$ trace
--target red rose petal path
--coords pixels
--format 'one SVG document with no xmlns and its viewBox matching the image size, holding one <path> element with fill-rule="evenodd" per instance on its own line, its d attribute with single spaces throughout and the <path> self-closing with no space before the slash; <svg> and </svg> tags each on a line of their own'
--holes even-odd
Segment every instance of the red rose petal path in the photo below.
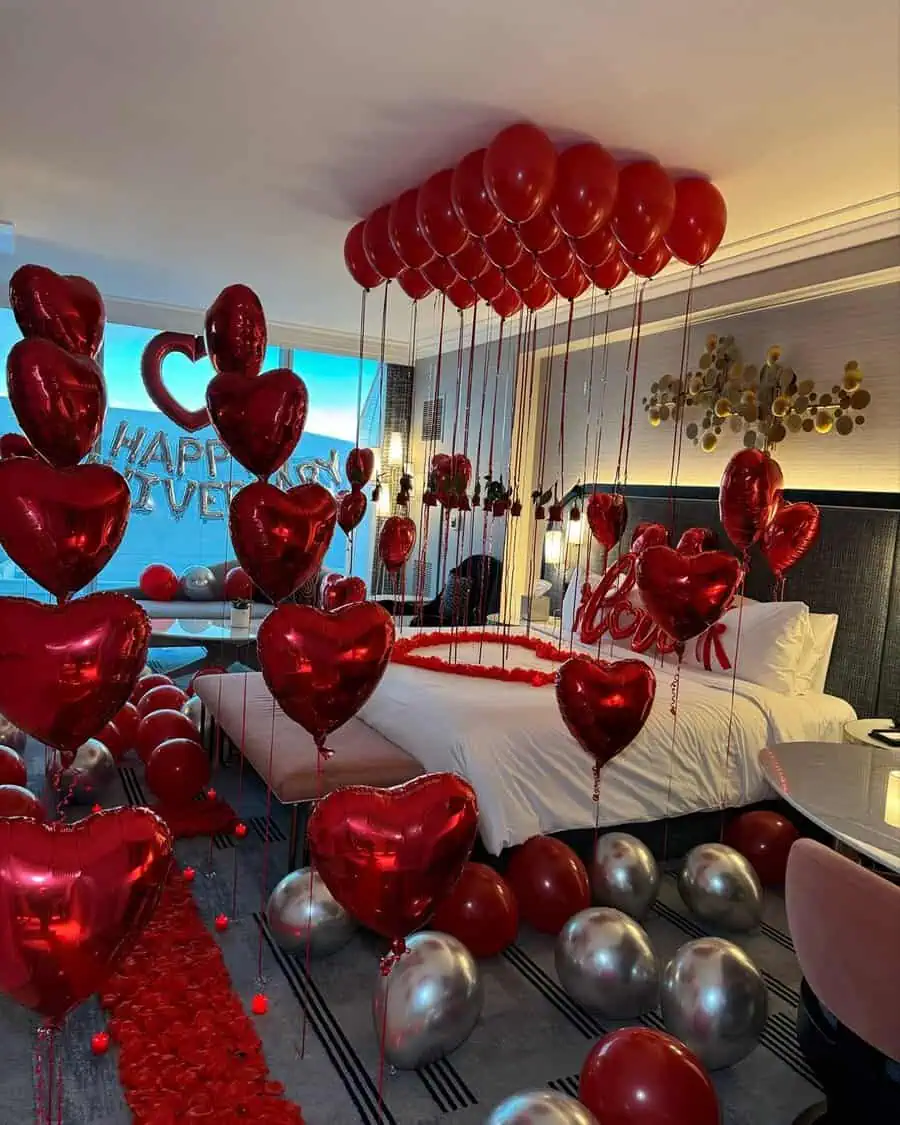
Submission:
<svg viewBox="0 0 900 1125">
<path fill-rule="evenodd" d="M 397 639 L 390 657 L 393 663 L 409 665 L 427 670 L 479 678 L 521 683 L 537 687 L 546 686 L 555 682 L 557 669 L 545 672 L 531 668 L 521 668 L 448 661 L 444 657 L 417 655 L 416 649 L 465 644 L 495 644 L 525 649 L 548 661 L 564 662 L 573 655 L 569 649 L 560 648 L 550 642 L 523 635 L 467 630 L 450 631 L 443 630 Z"/>
<path fill-rule="evenodd" d="M 265 1125 L 304 1125 L 300 1108 L 285 1099 L 282 1083 L 271 1081 L 259 1037 L 231 983 L 220 949 L 204 924 L 180 871 L 171 873 L 155 915 L 104 990 L 101 1002 L 110 1015 L 108 1031 L 119 1047 L 119 1071 L 121 1084 L 136 1125 L 181 1125 L 195 1121 L 213 1121 L 218 1125 L 244 1125 L 249 1122 Z"/>
</svg>

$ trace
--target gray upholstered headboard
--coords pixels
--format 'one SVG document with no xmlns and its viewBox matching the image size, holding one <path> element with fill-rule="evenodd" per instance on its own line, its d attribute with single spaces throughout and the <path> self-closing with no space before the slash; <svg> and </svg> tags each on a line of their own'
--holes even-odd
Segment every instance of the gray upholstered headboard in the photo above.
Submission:
<svg viewBox="0 0 900 1125">
<path fill-rule="evenodd" d="M 836 493 L 828 492 L 796 494 L 786 492 L 787 500 L 809 500 L 821 507 L 821 535 L 807 556 L 788 573 L 785 599 L 805 601 L 813 611 L 840 615 L 826 687 L 826 691 L 849 701 L 861 717 L 900 717 L 900 511 L 897 497 L 891 494 Z M 722 549 L 733 550 L 718 519 L 717 490 L 710 488 L 677 488 L 675 495 L 675 539 L 689 526 L 702 526 L 716 529 Z M 632 529 L 639 521 L 648 520 L 670 525 L 672 505 L 667 487 L 627 486 L 628 523 L 623 542 L 629 544 Z M 775 580 L 762 558 L 754 551 L 746 593 L 757 600 L 771 600 Z M 599 553 L 591 564 L 600 565 Z M 609 484 L 595 486 L 609 491 Z"/>
</svg>

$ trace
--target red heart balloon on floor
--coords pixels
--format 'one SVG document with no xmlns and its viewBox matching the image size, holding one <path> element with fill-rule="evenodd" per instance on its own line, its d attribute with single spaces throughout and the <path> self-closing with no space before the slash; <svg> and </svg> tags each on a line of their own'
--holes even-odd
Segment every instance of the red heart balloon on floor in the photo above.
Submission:
<svg viewBox="0 0 900 1125">
<path fill-rule="evenodd" d="M 358 488 L 354 490 L 337 493 L 337 522 L 347 535 L 360 524 L 365 515 L 367 504 L 366 495 Z"/>
<path fill-rule="evenodd" d="M 255 377 L 259 375 L 264 361 L 267 344 L 267 330 L 263 307 L 256 293 L 246 285 L 233 284 L 222 290 L 208 310 L 205 319 L 205 334 L 206 348 L 211 362 L 217 374 L 225 372 Z"/>
<path fill-rule="evenodd" d="M 367 594 L 366 584 L 362 578 L 354 576 L 345 577 L 335 576 L 333 580 L 325 584 L 322 591 L 322 608 L 329 612 L 346 605 L 365 602 Z"/>
<path fill-rule="evenodd" d="M 209 412 L 206 407 L 191 411 L 176 400 L 164 383 L 162 377 L 162 366 L 166 357 L 172 353 L 183 355 L 193 363 L 206 356 L 206 347 L 203 337 L 196 337 L 186 333 L 162 332 L 152 338 L 143 351 L 141 363 L 141 375 L 144 386 L 151 400 L 164 415 L 188 432 L 195 432 L 210 424 Z"/>
<path fill-rule="evenodd" d="M 285 492 L 268 483 L 254 482 L 239 491 L 231 501 L 229 519 L 232 541 L 239 562 L 255 584 L 273 601 L 278 602 L 288 597 L 305 581 L 317 573 L 332 538 L 337 515 L 334 497 L 322 486 L 315 483 L 302 484 Z"/>
<path fill-rule="evenodd" d="M 348 452 L 345 464 L 346 475 L 351 484 L 361 488 L 371 480 L 374 470 L 374 453 L 371 449 L 355 447 Z"/>
<path fill-rule="evenodd" d="M 804 502 L 791 504 L 781 498 L 775 514 L 763 533 L 760 544 L 761 551 L 773 572 L 779 579 L 808 552 L 818 537 L 820 526 L 820 513 L 815 504 Z"/>
<path fill-rule="evenodd" d="M 75 275 L 61 275 L 46 267 L 35 265 L 23 265 L 13 274 L 9 284 L 10 305 L 22 334 L 27 338 L 42 338 L 52 341 L 67 352 L 92 357 L 99 351 L 104 334 L 106 319 L 104 303 L 98 289 L 85 278 Z"/>
<path fill-rule="evenodd" d="M 598 768 L 602 767 L 630 744 L 644 726 L 655 698 L 656 680 L 652 668 L 639 660 L 605 661 L 579 654 L 567 660 L 557 672 L 556 695 L 561 715 L 569 731 L 585 751 L 595 759 Z"/>
<path fill-rule="evenodd" d="M 100 368 L 88 357 L 69 354 L 52 342 L 42 339 L 24 339 L 12 347 L 7 358 L 7 379 L 10 402 L 21 427 L 35 449 L 54 465 L 68 467 L 75 465 L 85 457 L 99 437 L 106 411 L 106 388 Z"/>
<path fill-rule="evenodd" d="M 637 585 L 648 613 L 660 628 L 678 642 L 683 642 L 700 634 L 717 620 L 732 601 L 744 572 L 738 559 L 722 551 L 710 551 L 691 556 L 683 555 L 666 546 L 653 546 L 641 553 L 637 565 Z"/>
<path fill-rule="evenodd" d="M 694 527 L 686 530 L 680 537 L 676 548 L 679 553 L 686 555 L 694 555 L 706 551 L 717 549 L 718 537 L 712 529 L 700 527 Z"/>
<path fill-rule="evenodd" d="M 6 460 L 14 457 L 31 458 L 39 458 L 38 453 L 24 435 L 12 432 L 0 436 L 0 460 Z"/>
<path fill-rule="evenodd" d="M 130 508 L 130 491 L 127 483 L 117 471 L 105 465 L 89 464 L 67 469 L 56 469 L 42 460 L 19 457 L 0 462 L 0 544 L 14 562 L 38 584 L 61 599 L 86 586 L 103 569 L 118 547 L 126 529 Z"/>
<path fill-rule="evenodd" d="M 639 523 L 632 534 L 631 552 L 637 556 L 650 546 L 667 546 L 669 542 L 669 533 L 666 527 L 658 523 L 645 521 Z"/>
<path fill-rule="evenodd" d="M 145 663 L 151 628 L 149 619 L 139 603 L 124 594 L 103 591 L 53 607 L 23 598 L 0 598 L 0 712 L 21 729 L 49 745 L 72 751 L 102 728 L 124 705 Z"/>
<path fill-rule="evenodd" d="M 768 453 L 754 448 L 741 450 L 730 459 L 721 479 L 719 494 L 719 507 L 720 519 L 732 543 L 740 550 L 745 550 L 758 540 L 773 517 L 778 506 L 783 479 L 780 467 Z"/>
<path fill-rule="evenodd" d="M 401 569 L 411 554 L 416 540 L 416 528 L 414 523 L 409 517 L 391 516 L 385 522 L 380 533 L 378 545 L 379 556 L 386 570 L 393 573 Z"/>
<path fill-rule="evenodd" d="M 305 425 L 308 407 L 307 389 L 302 380 L 288 369 L 280 368 L 252 378 L 244 375 L 226 372 L 215 376 L 207 386 L 206 399 L 211 421 L 224 445 L 241 465 L 262 479 L 269 477 L 288 459 L 299 441 Z"/>
<path fill-rule="evenodd" d="M 45 825 L 22 819 L 0 820 L 0 989 L 19 1003 L 56 1022 L 103 986 L 113 967 L 152 916 L 172 861 L 172 837 L 164 822 L 147 808 L 120 808 L 92 815 L 71 826 L 60 823 Z"/>
<path fill-rule="evenodd" d="M 627 506 L 623 495 L 604 493 L 594 491 L 589 498 L 586 511 L 587 519 L 591 532 L 600 546 L 608 551 L 618 543 L 624 532 L 627 521 Z"/>
<path fill-rule="evenodd" d="M 451 773 L 429 774 L 388 790 L 357 786 L 338 789 L 317 802 L 309 821 L 308 840 L 315 866 L 334 898 L 364 925 L 397 942 L 422 925 L 458 881 L 473 846 L 477 830 L 478 812 L 475 792 L 465 780 Z"/>
<path fill-rule="evenodd" d="M 329 613 L 309 606 L 286 604 L 280 606 L 265 618 L 258 630 L 258 652 L 261 669 L 266 683 L 286 714 L 305 729 L 318 744 L 355 714 L 371 696 L 384 674 L 394 642 L 394 623 L 387 611 L 373 601 L 343 606 Z"/>
</svg>

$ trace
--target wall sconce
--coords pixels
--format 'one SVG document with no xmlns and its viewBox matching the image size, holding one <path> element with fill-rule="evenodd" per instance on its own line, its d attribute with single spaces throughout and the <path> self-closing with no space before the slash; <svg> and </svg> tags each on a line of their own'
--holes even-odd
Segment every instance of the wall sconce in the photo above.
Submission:
<svg viewBox="0 0 900 1125">
<path fill-rule="evenodd" d="M 382 471 L 381 454 L 380 449 L 373 449 L 373 479 L 380 477 Z"/>
<path fill-rule="evenodd" d="M 583 527 L 585 522 L 582 518 L 574 519 L 570 517 L 566 526 L 566 540 L 567 544 L 580 545 L 583 541 Z"/>
<path fill-rule="evenodd" d="M 401 433 L 397 431 L 393 431 L 390 435 L 388 450 L 388 462 L 391 467 L 402 466 L 404 458 L 403 442 Z"/>
<path fill-rule="evenodd" d="M 546 564 L 556 566 L 560 564 L 562 558 L 563 536 L 562 529 L 556 526 L 548 528 L 544 537 L 544 560 Z"/>
<path fill-rule="evenodd" d="M 884 819 L 886 824 L 891 827 L 900 828 L 900 770 L 891 770 L 888 775 L 888 779 L 885 804 Z"/>
<path fill-rule="evenodd" d="M 391 515 L 393 498 L 390 483 L 381 481 L 380 486 L 377 503 L 377 514 L 381 517 L 387 517 Z"/>
</svg>

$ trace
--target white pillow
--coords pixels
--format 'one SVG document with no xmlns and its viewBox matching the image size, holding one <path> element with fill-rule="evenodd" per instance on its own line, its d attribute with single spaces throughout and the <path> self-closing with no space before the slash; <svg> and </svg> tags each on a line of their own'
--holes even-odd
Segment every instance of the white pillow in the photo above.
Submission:
<svg viewBox="0 0 900 1125">
<path fill-rule="evenodd" d="M 810 613 L 811 640 L 798 671 L 798 677 L 803 685 L 801 692 L 824 693 L 827 675 L 838 622 L 838 615 Z"/>
</svg>

